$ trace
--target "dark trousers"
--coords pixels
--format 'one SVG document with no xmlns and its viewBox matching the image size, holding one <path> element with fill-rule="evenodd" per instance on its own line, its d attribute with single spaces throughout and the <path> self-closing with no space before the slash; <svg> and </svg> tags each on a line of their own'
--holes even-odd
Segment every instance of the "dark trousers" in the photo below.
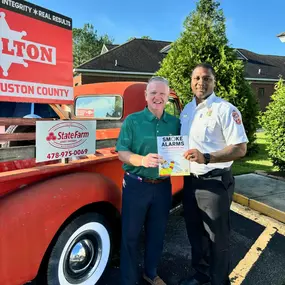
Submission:
<svg viewBox="0 0 285 285">
<path fill-rule="evenodd" d="M 230 223 L 229 217 L 230 213 L 230 207 L 234 190 L 234 178 L 229 170 L 229 172 L 224 173 L 221 180 L 216 180 L 212 178 L 197 178 L 190 176 L 184 178 L 184 195 L 183 202 L 186 226 L 188 236 L 192 249 L 192 267 L 196 270 L 195 278 L 201 282 L 207 282 L 211 281 L 211 285 L 226 285 L 230 284 L 229 277 L 229 265 L 230 261 L 229 252 L 229 245 Z"/>
<path fill-rule="evenodd" d="M 138 280 L 138 242 L 143 226 L 145 226 L 145 246 L 144 267 L 145 273 L 148 277 L 152 278 L 156 276 L 156 269 L 163 250 L 163 242 L 172 198 L 170 178 L 158 184 L 142 182 L 126 175 L 124 177 L 122 209 L 122 230 L 121 253 L 121 262 L 120 266 L 121 276 L 121 285 L 135 285 Z"/>
</svg>

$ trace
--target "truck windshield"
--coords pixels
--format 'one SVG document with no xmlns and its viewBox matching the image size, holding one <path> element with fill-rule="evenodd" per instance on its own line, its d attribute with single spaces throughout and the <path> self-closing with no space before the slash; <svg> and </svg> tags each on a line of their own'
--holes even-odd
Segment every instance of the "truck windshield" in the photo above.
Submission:
<svg viewBox="0 0 285 285">
<path fill-rule="evenodd" d="M 26 116 L 31 114 L 31 103 L 26 103 L 6 102 L 0 102 L 0 117 L 15 118 L 22 118 Z M 50 106 L 49 104 L 41 104 L 35 103 L 34 106 L 34 114 L 42 118 L 59 118 L 59 117 Z"/>
<path fill-rule="evenodd" d="M 75 105 L 76 116 L 85 117 L 90 117 L 98 119 L 119 119 L 122 117 L 123 109 L 123 101 L 121 95 L 97 95 L 91 96 L 89 95 L 85 97 L 83 96 L 77 98 Z"/>
</svg>

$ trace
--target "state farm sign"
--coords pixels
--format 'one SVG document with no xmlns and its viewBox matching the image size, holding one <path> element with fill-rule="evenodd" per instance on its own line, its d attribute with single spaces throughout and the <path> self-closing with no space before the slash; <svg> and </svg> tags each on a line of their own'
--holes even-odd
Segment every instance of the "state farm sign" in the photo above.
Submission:
<svg viewBox="0 0 285 285">
<path fill-rule="evenodd" d="M 95 153 L 96 143 L 96 121 L 84 121 L 80 122 L 76 121 L 36 121 L 36 162 L 48 161 L 77 156 L 81 156 Z"/>
<path fill-rule="evenodd" d="M 72 49 L 72 24 L 71 19 L 25 1 L 1 0 L 0 5 L 0 101 L 38 102 L 41 103 L 73 103 L 73 77 L 72 70 L 73 66 Z"/>
<path fill-rule="evenodd" d="M 86 126 L 82 123 L 75 122 L 71 123 L 68 123 L 64 122 L 62 123 L 58 123 L 51 128 L 50 128 L 47 137 L 46 135 L 46 140 L 50 145 L 60 149 L 67 149 L 76 147 L 81 145 L 82 144 L 89 138 L 90 134 Z M 68 129 L 65 128 L 70 127 L 74 128 L 72 130 Z"/>
</svg>

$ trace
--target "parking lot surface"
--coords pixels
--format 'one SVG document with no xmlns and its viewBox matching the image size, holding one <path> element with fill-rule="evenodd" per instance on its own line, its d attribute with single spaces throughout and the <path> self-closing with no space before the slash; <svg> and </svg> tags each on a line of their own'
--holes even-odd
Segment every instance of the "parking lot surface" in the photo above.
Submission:
<svg viewBox="0 0 285 285">
<path fill-rule="evenodd" d="M 231 280 L 233 285 L 285 285 L 285 226 L 281 223 L 260 214 L 250 209 L 237 204 L 233 202 L 231 214 L 232 225 L 231 238 Z M 180 206 L 175 212 L 170 215 L 165 241 L 164 253 L 158 271 L 159 275 L 163 278 L 168 285 L 177 285 L 180 279 L 193 273 L 191 266 L 191 247 L 188 241 L 183 218 L 183 210 Z M 115 257 L 105 275 L 98 285 L 119 285 L 119 258 Z M 142 235 L 139 253 L 140 270 L 143 266 L 143 233 Z"/>
</svg>

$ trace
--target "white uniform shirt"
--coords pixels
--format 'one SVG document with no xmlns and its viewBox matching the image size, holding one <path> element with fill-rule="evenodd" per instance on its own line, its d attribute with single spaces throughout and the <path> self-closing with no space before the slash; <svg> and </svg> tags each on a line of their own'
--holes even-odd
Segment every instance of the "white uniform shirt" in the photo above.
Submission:
<svg viewBox="0 0 285 285">
<path fill-rule="evenodd" d="M 248 141 L 242 121 L 241 115 L 238 109 L 228 102 L 218 97 L 213 92 L 208 98 L 197 106 L 195 98 L 185 106 L 180 116 L 181 126 L 181 135 L 185 135 L 189 136 L 189 149 L 197 149 L 203 153 L 209 153 L 221 150 L 227 146 L 234 144 L 247 143 Z M 191 173 L 198 175 L 204 174 L 214 169 L 221 169 L 229 167 L 232 165 L 233 161 L 228 162 L 203 164 L 199 164 L 195 162 L 190 162 L 190 169 Z"/>
</svg>

